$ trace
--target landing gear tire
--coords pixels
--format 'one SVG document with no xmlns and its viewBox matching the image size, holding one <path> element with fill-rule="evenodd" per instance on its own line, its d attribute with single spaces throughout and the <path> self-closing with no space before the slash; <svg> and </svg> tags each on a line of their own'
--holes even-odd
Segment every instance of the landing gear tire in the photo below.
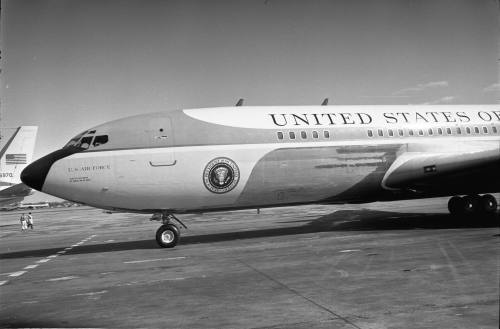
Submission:
<svg viewBox="0 0 500 329">
<path fill-rule="evenodd" d="M 157 230 L 156 235 L 156 240 L 160 247 L 167 248 L 172 248 L 176 246 L 180 239 L 180 233 L 179 229 L 176 225 L 172 224 L 164 224 Z"/>
<path fill-rule="evenodd" d="M 468 195 L 463 197 L 464 204 L 463 205 L 463 211 L 466 216 L 472 215 L 478 212 L 481 198 L 477 195 Z"/>
<path fill-rule="evenodd" d="M 462 198 L 458 196 L 454 196 L 449 200 L 448 205 L 448 209 L 452 216 L 460 216 L 464 214 L 465 203 L 463 199 L 464 198 Z"/>
<path fill-rule="evenodd" d="M 497 210 L 498 204 L 497 200 L 491 194 L 487 194 L 482 196 L 476 195 L 468 195 L 463 197 L 455 196 L 450 199 L 448 203 L 448 208 L 452 216 L 462 218 L 469 218 L 475 215 L 490 217 L 491 216 L 496 217 L 495 215 Z"/>
<path fill-rule="evenodd" d="M 490 215 L 495 213 L 497 209 L 498 205 L 498 204 L 496 200 L 492 195 L 488 194 L 481 196 L 479 202 L 479 208 L 482 213 Z"/>
</svg>

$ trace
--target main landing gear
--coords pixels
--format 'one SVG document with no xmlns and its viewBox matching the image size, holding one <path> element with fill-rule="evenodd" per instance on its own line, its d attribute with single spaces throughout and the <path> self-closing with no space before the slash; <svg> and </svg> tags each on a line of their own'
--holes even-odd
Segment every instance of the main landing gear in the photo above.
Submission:
<svg viewBox="0 0 500 329">
<path fill-rule="evenodd" d="M 448 203 L 448 209 L 453 216 L 458 216 L 460 217 L 474 215 L 494 215 L 496 212 L 498 204 L 496 199 L 490 194 L 486 194 L 481 196 L 477 195 L 468 195 L 463 197 L 455 196 L 450 199 Z"/>
<path fill-rule="evenodd" d="M 161 218 L 163 225 L 162 224 L 156 233 L 156 240 L 160 247 L 167 248 L 172 248 L 176 246 L 180 239 L 180 230 L 178 226 L 171 222 L 174 220 L 181 224 L 184 228 L 188 229 L 179 219 L 172 214 L 162 213 Z M 153 220 L 160 216 L 154 215 L 152 219 Z"/>
</svg>

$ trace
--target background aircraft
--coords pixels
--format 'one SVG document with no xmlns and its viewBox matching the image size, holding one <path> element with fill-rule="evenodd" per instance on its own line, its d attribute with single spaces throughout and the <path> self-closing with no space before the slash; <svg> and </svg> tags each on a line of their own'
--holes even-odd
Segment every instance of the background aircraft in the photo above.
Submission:
<svg viewBox="0 0 500 329">
<path fill-rule="evenodd" d="M 32 194 L 32 189 L 21 182 L 20 175 L 22 171 L 32 160 L 38 127 L 36 126 L 22 126 L 14 129 L 2 128 L 2 144 L 0 153 L 1 157 L 0 162 L 0 207 L 6 207 L 11 206 L 23 200 L 27 196 Z"/>
<path fill-rule="evenodd" d="M 179 229 L 171 221 L 176 213 L 187 213 L 319 203 L 336 204 L 452 196 L 448 204 L 450 212 L 455 215 L 480 214 L 496 214 L 497 200 L 490 193 L 500 192 L 500 111 L 497 105 L 391 105 L 387 106 L 301 106 L 235 107 L 196 109 L 140 115 L 106 123 L 85 131 L 71 139 L 64 147 L 36 161 L 24 170 L 21 180 L 35 189 L 66 199 L 105 209 L 160 214 L 164 223 L 157 232 L 157 242 L 164 247 L 173 247 L 179 240 Z"/>
</svg>

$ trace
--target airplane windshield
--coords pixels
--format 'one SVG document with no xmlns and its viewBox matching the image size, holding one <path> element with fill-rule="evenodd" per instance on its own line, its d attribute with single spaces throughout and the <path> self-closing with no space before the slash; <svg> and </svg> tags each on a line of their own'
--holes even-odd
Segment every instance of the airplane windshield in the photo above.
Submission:
<svg viewBox="0 0 500 329">
<path fill-rule="evenodd" d="M 108 142 L 108 135 L 99 135 L 94 137 L 95 130 L 91 131 L 87 131 L 76 136 L 69 141 L 63 148 L 74 147 L 82 149 L 94 148 L 104 144 Z"/>
<path fill-rule="evenodd" d="M 71 147 L 72 146 L 76 146 L 78 142 L 81 138 L 82 136 L 86 134 L 87 131 L 85 131 L 72 138 L 63 148 Z"/>
</svg>

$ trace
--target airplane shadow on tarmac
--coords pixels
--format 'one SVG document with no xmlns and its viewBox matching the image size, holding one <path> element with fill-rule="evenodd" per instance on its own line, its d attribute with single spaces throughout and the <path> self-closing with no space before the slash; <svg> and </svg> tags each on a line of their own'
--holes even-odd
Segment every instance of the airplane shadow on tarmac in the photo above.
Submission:
<svg viewBox="0 0 500 329">
<path fill-rule="evenodd" d="M 313 219 L 290 221 L 286 223 L 306 223 L 301 225 L 289 227 L 281 227 L 251 230 L 183 236 L 177 248 L 190 244 L 219 242 L 269 237 L 336 231 L 375 231 L 426 229 L 439 230 L 443 229 L 488 228 L 499 227 L 498 212 L 494 217 L 461 219 L 452 218 L 449 214 L 434 214 L 402 213 L 363 209 L 361 210 L 342 210 Z M 97 253 L 144 249 L 155 249 L 159 248 L 153 238 L 146 240 L 107 243 L 79 246 L 66 255 Z M 64 247 L 55 248 L 19 251 L 19 252 L 0 253 L 0 259 L 6 259 L 32 257 L 44 257 L 54 254 Z"/>
</svg>

